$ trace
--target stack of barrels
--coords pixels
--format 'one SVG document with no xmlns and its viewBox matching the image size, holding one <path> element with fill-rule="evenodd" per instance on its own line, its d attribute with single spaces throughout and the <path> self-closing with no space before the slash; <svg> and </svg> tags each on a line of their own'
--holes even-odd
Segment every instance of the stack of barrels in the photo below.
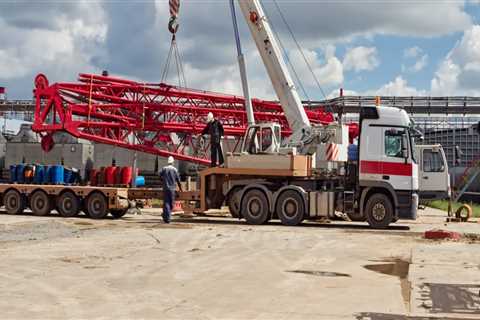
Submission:
<svg viewBox="0 0 480 320">
<path fill-rule="evenodd" d="M 111 186 L 128 187 L 132 186 L 133 178 L 133 168 L 130 166 L 121 167 L 113 166 L 103 167 L 99 169 L 95 169 L 91 170 L 90 175 L 90 185 L 95 186 Z M 142 176 L 138 176 L 138 168 L 135 186 L 145 186 L 145 178 Z"/>
<path fill-rule="evenodd" d="M 52 166 L 33 164 L 19 164 L 10 166 L 10 183 L 33 184 L 72 185 L 80 183 L 80 174 L 78 169 L 70 168 L 60 165 L 50 165 Z"/>
</svg>

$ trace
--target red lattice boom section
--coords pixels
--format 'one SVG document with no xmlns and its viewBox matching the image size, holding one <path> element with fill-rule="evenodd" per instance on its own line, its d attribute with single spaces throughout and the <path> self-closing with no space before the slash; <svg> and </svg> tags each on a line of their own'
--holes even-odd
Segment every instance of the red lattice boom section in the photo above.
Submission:
<svg viewBox="0 0 480 320">
<path fill-rule="evenodd" d="M 247 126 L 244 97 L 171 86 L 163 83 L 142 83 L 113 77 L 88 74 L 79 74 L 78 83 L 57 83 L 50 85 L 45 75 L 39 74 L 35 79 L 35 88 L 34 92 L 36 101 L 33 130 L 41 134 L 43 138 L 42 145 L 45 149 L 51 148 L 52 134 L 58 131 L 64 131 L 78 138 L 158 155 L 163 157 L 172 156 L 179 160 L 189 161 L 201 164 L 208 164 L 209 145 L 198 137 L 205 125 L 206 116 L 210 112 L 223 123 L 229 151 L 237 151 Z M 289 127 L 280 105 L 274 102 L 252 99 L 255 118 L 257 122 L 276 122 L 281 124 L 283 137 L 291 134 Z M 324 112 L 321 108 L 312 109 L 307 107 L 307 114 L 313 124 L 327 124 L 334 120 L 332 114 Z M 355 125 L 350 128 L 351 132 L 356 131 Z"/>
</svg>

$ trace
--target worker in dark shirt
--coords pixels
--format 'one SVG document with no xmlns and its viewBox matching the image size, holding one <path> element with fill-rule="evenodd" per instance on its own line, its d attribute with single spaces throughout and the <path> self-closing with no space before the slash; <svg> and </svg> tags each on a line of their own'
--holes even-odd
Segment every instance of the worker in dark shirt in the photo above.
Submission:
<svg viewBox="0 0 480 320">
<path fill-rule="evenodd" d="M 217 166 L 217 155 L 218 157 L 218 162 L 221 166 L 224 162 L 223 153 L 221 145 L 221 138 L 224 134 L 223 126 L 220 121 L 214 118 L 213 114 L 209 111 L 207 118 L 207 124 L 203 131 L 202 130 L 202 135 L 210 134 L 211 150 L 211 167 Z"/>
<path fill-rule="evenodd" d="M 175 199 L 176 186 L 178 185 L 180 191 L 182 191 L 179 175 L 177 169 L 173 166 L 174 162 L 174 158 L 171 156 L 169 156 L 167 162 L 167 166 L 162 168 L 159 174 L 162 179 L 164 196 L 164 199 L 162 216 L 165 223 L 170 223 L 173 206 Z"/>
</svg>

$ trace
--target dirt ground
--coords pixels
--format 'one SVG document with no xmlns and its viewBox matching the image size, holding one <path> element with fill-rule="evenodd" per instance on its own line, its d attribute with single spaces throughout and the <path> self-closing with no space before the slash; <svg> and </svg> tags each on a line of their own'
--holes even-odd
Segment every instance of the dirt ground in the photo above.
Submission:
<svg viewBox="0 0 480 320">
<path fill-rule="evenodd" d="M 480 243 L 474 236 L 480 232 L 480 223 L 444 223 L 445 214 L 433 209 L 421 210 L 421 217 L 415 222 L 400 221 L 387 230 L 371 230 L 363 223 L 306 223 L 299 227 L 286 227 L 274 222 L 263 226 L 250 226 L 240 221 L 223 217 L 176 217 L 171 225 L 162 224 L 158 210 L 145 210 L 142 215 L 127 216 L 123 219 L 97 221 L 84 218 L 63 219 L 55 217 L 10 216 L 0 212 L 0 319 L 252 319 L 363 319 L 367 320 L 430 319 L 480 319 Z M 423 231 L 433 228 L 451 229 L 470 234 L 465 241 L 435 241 L 423 239 Z"/>
</svg>

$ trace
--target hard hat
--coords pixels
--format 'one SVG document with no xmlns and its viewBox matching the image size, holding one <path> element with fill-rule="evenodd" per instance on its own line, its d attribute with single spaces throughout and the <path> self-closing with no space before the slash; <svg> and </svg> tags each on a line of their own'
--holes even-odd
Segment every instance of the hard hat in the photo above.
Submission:
<svg viewBox="0 0 480 320">
<path fill-rule="evenodd" d="M 212 112 L 209 112 L 207 116 L 207 122 L 210 122 L 214 120 L 214 117 Z"/>
<path fill-rule="evenodd" d="M 174 162 L 174 158 L 171 156 L 169 156 L 167 160 L 168 165 L 169 164 L 173 164 Z"/>
</svg>

